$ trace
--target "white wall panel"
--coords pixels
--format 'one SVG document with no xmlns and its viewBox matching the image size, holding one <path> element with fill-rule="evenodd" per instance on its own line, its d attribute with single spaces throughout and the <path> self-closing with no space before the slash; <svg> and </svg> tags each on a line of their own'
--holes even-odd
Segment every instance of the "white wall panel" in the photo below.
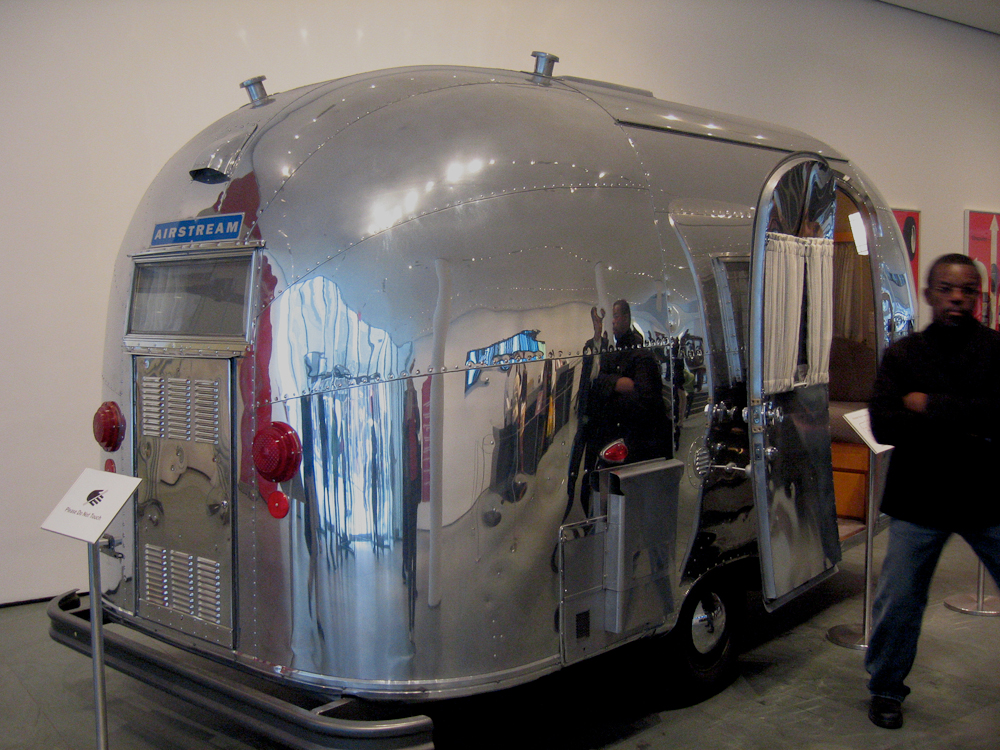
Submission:
<svg viewBox="0 0 1000 750">
<path fill-rule="evenodd" d="M 100 467 L 100 455 L 90 435 L 90 419 L 99 402 L 101 353 L 112 263 L 132 213 L 159 167 L 193 134 L 247 100 L 238 82 L 263 73 L 271 92 L 378 68 L 437 63 L 530 69 L 533 49 L 560 55 L 555 73 L 596 78 L 649 89 L 659 97 L 788 125 L 820 138 L 852 157 L 872 178 L 893 206 L 921 209 L 924 259 L 961 249 L 965 208 L 1000 211 L 1000 37 L 870 0 L 585 0 L 542 2 L 522 0 L 435 0 L 160 1 L 0 0 L 0 222 L 5 289 L 0 299 L 4 367 L 0 368 L 0 505 L 7 543 L 0 551 L 0 602 L 23 601 L 87 585 L 84 545 L 40 531 L 38 526 L 84 466 Z"/>
</svg>

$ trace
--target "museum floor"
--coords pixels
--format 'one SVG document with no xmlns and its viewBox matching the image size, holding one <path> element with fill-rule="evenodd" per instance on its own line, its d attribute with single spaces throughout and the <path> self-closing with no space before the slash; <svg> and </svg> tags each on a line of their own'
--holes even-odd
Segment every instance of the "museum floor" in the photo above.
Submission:
<svg viewBox="0 0 1000 750">
<path fill-rule="evenodd" d="M 584 665 L 504 693 L 468 701 L 437 719 L 439 748 L 511 748 L 529 746 L 575 750 L 610 748 L 625 750 L 755 748 L 807 750 L 961 748 L 965 750 L 1000 748 L 1000 618 L 972 616 L 947 609 L 942 600 L 975 590 L 976 561 L 963 541 L 955 537 L 946 548 L 932 591 L 902 730 L 880 730 L 867 721 L 862 652 L 832 645 L 825 636 L 832 626 L 861 622 L 863 594 L 863 546 L 848 550 L 839 574 L 773 615 L 753 618 L 750 638 L 740 659 L 740 675 L 717 695 L 690 706 L 683 686 L 676 685 L 640 652 Z M 45 602 L 0 607 L 0 749 L 79 750 L 95 746 L 90 660 L 49 639 Z M 108 669 L 107 678 L 109 745 L 112 750 L 277 749 L 277 745 L 221 724 L 217 719 Z M 884 534 L 876 542 L 876 561 L 880 560 Z"/>
</svg>

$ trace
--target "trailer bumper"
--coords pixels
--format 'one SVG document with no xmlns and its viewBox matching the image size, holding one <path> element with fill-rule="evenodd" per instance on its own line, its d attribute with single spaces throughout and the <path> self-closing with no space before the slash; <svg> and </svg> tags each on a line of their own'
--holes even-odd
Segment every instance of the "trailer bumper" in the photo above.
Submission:
<svg viewBox="0 0 1000 750">
<path fill-rule="evenodd" d="M 142 682 L 211 712 L 237 725 L 289 747 L 304 750 L 383 750 L 429 750 L 433 749 L 432 722 L 428 716 L 417 715 L 394 718 L 365 718 L 363 702 L 350 698 L 309 708 L 289 701 L 286 690 L 267 691 L 265 686 L 248 685 L 246 680 L 226 679 L 234 669 L 208 661 L 204 670 L 170 657 L 167 653 L 146 646 L 120 633 L 104 629 L 104 658 L 107 665 Z M 90 605 L 82 603 L 76 591 L 70 591 L 53 599 L 46 610 L 50 620 L 50 636 L 56 641 L 86 655 L 91 655 Z M 353 718 L 330 715 L 349 713 Z"/>
</svg>

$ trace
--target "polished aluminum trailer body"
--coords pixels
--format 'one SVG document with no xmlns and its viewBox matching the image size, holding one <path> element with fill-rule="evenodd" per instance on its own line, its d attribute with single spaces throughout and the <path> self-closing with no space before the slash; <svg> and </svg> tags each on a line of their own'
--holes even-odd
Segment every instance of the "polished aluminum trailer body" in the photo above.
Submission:
<svg viewBox="0 0 1000 750">
<path fill-rule="evenodd" d="M 522 682 L 640 637 L 668 632 L 685 612 L 685 598 L 704 581 L 749 560 L 768 602 L 776 606 L 834 570 L 839 556 L 832 499 L 826 382 L 811 353 L 783 385 L 768 368 L 785 340 L 774 333 L 769 243 L 777 235 L 801 239 L 799 256 L 831 239 L 836 194 L 850 197 L 865 222 L 881 348 L 912 325 L 912 281 L 893 216 L 866 177 L 831 148 L 803 134 L 656 100 L 647 92 L 553 75 L 455 67 L 419 67 L 368 73 L 269 96 L 251 81 L 252 102 L 204 130 L 159 173 L 134 216 L 116 264 L 105 356 L 105 399 L 121 405 L 128 425 L 122 446 L 108 454 L 120 471 L 144 478 L 134 503 L 115 520 L 103 571 L 106 607 L 115 618 L 190 650 L 330 693 L 408 700 L 476 693 Z M 615 300 L 628 300 L 642 355 L 657 363 L 670 435 L 660 455 L 585 478 L 573 447 L 584 418 L 580 389 L 614 351 L 593 352 L 591 307 L 606 310 L 605 329 Z M 250 454 L 255 435 L 274 422 L 290 425 L 302 443 L 301 465 L 290 479 L 275 483 L 260 476 Z M 821 296 L 806 278 L 808 306 Z"/>
</svg>

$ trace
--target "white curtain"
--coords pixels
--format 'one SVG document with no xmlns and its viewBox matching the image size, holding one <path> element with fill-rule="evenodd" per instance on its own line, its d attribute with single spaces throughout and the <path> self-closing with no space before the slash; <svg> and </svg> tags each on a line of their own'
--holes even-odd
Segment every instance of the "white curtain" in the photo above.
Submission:
<svg viewBox="0 0 1000 750">
<path fill-rule="evenodd" d="M 832 239 L 820 238 L 809 238 L 800 240 L 806 247 L 806 264 L 809 306 L 807 351 L 808 363 L 807 384 L 811 385 L 829 383 L 830 354 L 833 331 L 833 272 L 834 244 Z"/>
<path fill-rule="evenodd" d="M 808 289 L 809 304 L 806 349 L 808 366 L 804 382 L 809 385 L 829 382 L 829 357 L 832 338 L 833 283 L 833 240 L 823 238 L 802 238 L 776 233 L 767 233 L 765 249 L 764 345 L 763 384 L 764 392 L 771 394 L 792 390 L 797 380 L 800 329 L 804 288 Z"/>
<path fill-rule="evenodd" d="M 871 290 L 871 274 L 868 256 L 858 255 L 855 242 L 839 242 L 834 244 L 834 292 L 835 300 L 834 336 L 860 343 L 871 341 L 872 332 L 872 297 L 863 290 Z"/>
</svg>

